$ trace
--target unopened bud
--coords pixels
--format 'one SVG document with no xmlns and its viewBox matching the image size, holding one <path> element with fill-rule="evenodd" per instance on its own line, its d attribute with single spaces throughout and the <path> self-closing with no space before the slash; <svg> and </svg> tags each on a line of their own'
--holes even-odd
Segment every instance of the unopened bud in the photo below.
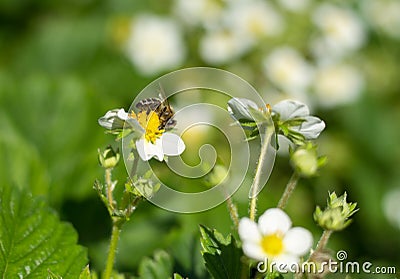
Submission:
<svg viewBox="0 0 400 279">
<path fill-rule="evenodd" d="M 108 146 L 102 153 L 99 148 L 98 151 L 98 157 L 100 165 L 105 168 L 108 169 L 114 168 L 118 163 L 120 158 L 120 155 L 118 149 L 115 152 L 114 149 L 110 146 Z"/>
</svg>

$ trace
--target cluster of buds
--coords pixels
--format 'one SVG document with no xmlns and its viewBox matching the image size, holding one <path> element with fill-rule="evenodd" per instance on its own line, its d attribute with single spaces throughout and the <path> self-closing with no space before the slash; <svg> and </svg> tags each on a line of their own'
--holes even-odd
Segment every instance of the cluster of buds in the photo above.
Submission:
<svg viewBox="0 0 400 279">
<path fill-rule="evenodd" d="M 128 181 L 125 185 L 125 190 L 130 193 L 137 197 L 149 199 L 153 197 L 155 193 L 159 190 L 160 186 L 160 183 L 156 183 L 150 178 L 153 174 L 151 170 L 147 172 L 142 177 L 138 177 L 136 174 L 133 178 L 133 179 Z"/>
<path fill-rule="evenodd" d="M 116 167 L 120 159 L 120 154 L 118 149 L 114 150 L 110 145 L 104 151 L 98 150 L 98 158 L 100 165 L 105 169 L 105 182 L 104 186 L 98 179 L 93 186 L 108 210 L 110 215 L 114 221 L 122 224 L 127 221 L 139 202 L 144 198 L 151 198 L 159 189 L 160 185 L 153 182 L 151 179 L 152 172 L 151 171 L 147 173 L 142 177 L 135 176 L 131 179 L 128 178 L 127 182 L 125 184 L 125 190 L 120 200 L 116 201 L 113 194 L 117 181 L 112 181 L 111 176 L 112 170 Z"/>
</svg>

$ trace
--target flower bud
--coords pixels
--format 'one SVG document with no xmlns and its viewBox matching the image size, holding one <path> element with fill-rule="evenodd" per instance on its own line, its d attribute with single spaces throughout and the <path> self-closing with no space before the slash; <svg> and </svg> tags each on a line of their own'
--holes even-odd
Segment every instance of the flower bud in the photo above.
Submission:
<svg viewBox="0 0 400 279">
<path fill-rule="evenodd" d="M 311 144 L 312 143 L 307 143 L 307 144 L 299 147 L 295 150 L 291 152 L 291 156 L 290 159 L 291 163 L 294 168 L 301 176 L 308 177 L 315 175 L 320 167 L 326 163 L 326 157 L 318 157 L 316 146 Z"/>
<path fill-rule="evenodd" d="M 151 181 L 152 172 L 148 170 L 148 172 L 143 175 L 145 176 L 140 177 L 136 176 L 131 180 L 130 180 L 125 184 L 125 188 L 127 192 L 131 193 L 138 197 L 142 197 L 148 199 L 152 198 L 156 192 L 160 189 L 160 183 L 154 183 L 152 179 Z"/>
<path fill-rule="evenodd" d="M 352 220 L 348 219 L 359 209 L 356 209 L 357 203 L 348 203 L 346 200 L 347 194 L 345 193 L 339 197 L 336 196 L 336 193 L 331 193 L 329 197 L 327 204 L 327 209 L 323 210 L 317 205 L 314 215 L 314 219 L 318 224 L 318 225 L 327 230 L 338 231 L 342 230 L 350 224 Z"/>
<path fill-rule="evenodd" d="M 215 165 L 209 174 L 205 178 L 207 186 L 212 187 L 213 187 L 219 184 L 223 181 L 224 181 L 228 174 L 228 171 L 226 167 L 220 164 L 216 164 L 218 165 Z"/>
<path fill-rule="evenodd" d="M 102 153 L 99 148 L 98 151 L 98 157 L 100 165 L 104 168 L 109 169 L 113 168 L 118 164 L 120 157 L 120 155 L 118 149 L 115 152 L 114 149 L 110 146 L 108 146 Z"/>
</svg>

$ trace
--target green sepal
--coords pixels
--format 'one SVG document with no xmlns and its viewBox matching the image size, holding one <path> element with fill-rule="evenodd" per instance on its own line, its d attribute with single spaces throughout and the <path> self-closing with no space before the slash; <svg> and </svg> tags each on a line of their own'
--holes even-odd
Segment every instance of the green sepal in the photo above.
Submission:
<svg viewBox="0 0 400 279">
<path fill-rule="evenodd" d="M 107 198 L 103 193 L 103 191 L 105 187 L 100 181 L 96 179 L 93 187 L 96 191 L 101 200 L 106 207 L 111 217 L 113 214 L 113 210 L 110 206 L 109 202 Z"/>
</svg>

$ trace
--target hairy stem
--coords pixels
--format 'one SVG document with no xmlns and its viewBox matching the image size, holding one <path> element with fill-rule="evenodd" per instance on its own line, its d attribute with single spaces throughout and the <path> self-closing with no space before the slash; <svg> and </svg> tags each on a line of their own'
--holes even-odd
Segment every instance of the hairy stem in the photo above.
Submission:
<svg viewBox="0 0 400 279">
<path fill-rule="evenodd" d="M 324 250 L 327 244 L 329 239 L 333 232 L 332 230 L 324 230 L 316 246 L 316 248 L 309 257 L 307 261 L 308 262 L 313 261 L 313 258 Z"/>
<path fill-rule="evenodd" d="M 324 250 L 333 231 L 331 230 L 324 230 L 324 231 L 320 239 L 317 244 L 316 248 L 313 254 L 315 254 L 315 252 L 320 252 Z"/>
<path fill-rule="evenodd" d="M 114 209 L 113 204 L 114 203 L 112 193 L 113 189 L 111 188 L 113 187 L 112 183 L 111 172 L 112 174 L 112 169 L 108 168 L 106 169 L 105 170 L 105 179 L 107 187 L 107 197 L 109 204 L 110 208 L 113 209 Z"/>
<path fill-rule="evenodd" d="M 139 160 L 138 156 L 140 155 L 136 154 L 135 154 L 130 172 L 129 173 L 130 178 L 132 179 L 132 178 L 136 173 L 138 165 Z"/>
<path fill-rule="evenodd" d="M 264 142 L 263 142 L 261 147 L 260 154 L 255 174 L 251 191 L 250 201 L 249 212 L 249 216 L 251 220 L 255 220 L 256 212 L 257 208 L 257 196 L 259 192 L 260 187 L 264 185 L 260 185 L 261 181 L 261 176 L 262 174 L 266 156 L 272 133 L 273 133 L 273 127 L 266 127 L 265 129 L 265 133 Z"/>
<path fill-rule="evenodd" d="M 236 231 L 238 228 L 239 224 L 239 220 L 238 211 L 236 206 L 233 201 L 231 197 L 228 197 L 227 201 L 227 205 L 228 209 L 231 219 L 233 222 Z"/>
<path fill-rule="evenodd" d="M 284 209 L 286 206 L 289 199 L 297 185 L 299 178 L 299 176 L 296 171 L 292 174 L 292 175 L 287 184 L 284 192 L 282 195 L 281 199 L 279 201 L 277 207 L 281 209 Z"/>
<path fill-rule="evenodd" d="M 121 229 L 121 223 L 116 222 L 114 221 L 113 223 L 112 232 L 109 249 L 109 251 L 106 264 L 106 268 L 104 272 L 104 279 L 110 279 L 112 274 L 114 264 L 115 260 L 115 256 L 119 239 L 119 237 Z"/>
</svg>

